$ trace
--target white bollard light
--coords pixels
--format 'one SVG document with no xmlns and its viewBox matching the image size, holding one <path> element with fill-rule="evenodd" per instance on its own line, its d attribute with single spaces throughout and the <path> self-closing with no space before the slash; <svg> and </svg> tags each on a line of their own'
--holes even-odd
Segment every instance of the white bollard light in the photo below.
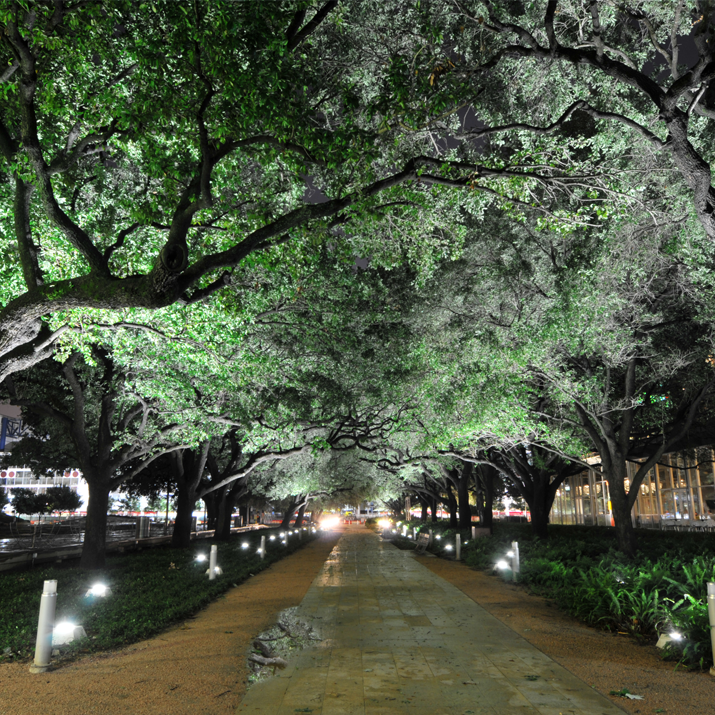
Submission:
<svg viewBox="0 0 715 715">
<path fill-rule="evenodd" d="M 456 537 L 455 546 L 455 560 L 460 562 L 461 558 L 461 535 L 457 533 Z"/>
<path fill-rule="evenodd" d="M 413 539 L 415 539 L 416 540 L 418 536 L 418 531 L 417 527 L 414 527 L 413 530 Z"/>
<path fill-rule="evenodd" d="M 264 559 L 266 551 L 266 539 L 265 535 L 261 535 L 261 540 L 260 551 L 261 559 Z"/>
<path fill-rule="evenodd" d="M 34 662 L 29 671 L 35 673 L 43 673 L 49 669 L 52 649 L 52 639 L 55 619 L 57 588 L 57 580 L 46 580 L 44 583 L 39 612 L 38 627 Z"/>
<path fill-rule="evenodd" d="M 429 537 L 428 546 L 431 546 L 433 542 L 434 538 L 433 530 L 431 528 L 429 531 Z"/>
<path fill-rule="evenodd" d="M 512 551 L 512 573 L 515 581 L 520 570 L 520 566 L 519 547 L 518 542 L 515 541 L 511 543 Z"/>
<path fill-rule="evenodd" d="M 711 643 L 714 659 L 715 661 L 715 583 L 711 582 L 707 582 L 707 600 L 709 620 L 711 632 Z M 715 666 L 709 670 L 711 675 L 715 675 Z"/>
<path fill-rule="evenodd" d="M 208 572 L 209 580 L 215 580 L 217 573 L 217 545 L 212 545 L 210 550 L 209 567 Z"/>
<path fill-rule="evenodd" d="M 403 537 L 406 537 L 408 529 L 407 525 L 406 524 L 402 526 L 403 530 Z"/>
<path fill-rule="evenodd" d="M 471 536 L 473 540 L 476 539 L 476 526 L 471 526 Z"/>
</svg>

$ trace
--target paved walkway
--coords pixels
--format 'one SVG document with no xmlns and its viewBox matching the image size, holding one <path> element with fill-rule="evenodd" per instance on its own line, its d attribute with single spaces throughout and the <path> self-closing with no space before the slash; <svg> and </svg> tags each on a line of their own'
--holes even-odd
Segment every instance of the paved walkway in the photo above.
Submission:
<svg viewBox="0 0 715 715">
<path fill-rule="evenodd" d="M 323 639 L 316 647 L 302 652 L 284 671 L 250 689 L 237 711 L 241 715 L 291 715 L 298 713 L 322 715 L 620 715 L 624 712 L 504 625 L 460 591 L 418 563 L 411 552 L 400 551 L 365 528 L 353 526 L 341 538 L 299 607 L 299 617 L 310 621 Z"/>
</svg>

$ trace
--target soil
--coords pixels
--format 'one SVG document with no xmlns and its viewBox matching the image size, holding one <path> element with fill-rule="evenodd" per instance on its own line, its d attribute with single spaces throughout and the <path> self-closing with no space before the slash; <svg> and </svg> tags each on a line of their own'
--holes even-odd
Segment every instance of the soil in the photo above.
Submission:
<svg viewBox="0 0 715 715">
<path fill-rule="evenodd" d="M 451 583 L 539 649 L 628 712 L 639 714 L 664 713 L 668 715 L 713 715 L 715 711 L 715 677 L 703 672 L 686 672 L 671 662 L 663 661 L 654 645 L 641 643 L 629 636 L 608 633 L 583 625 L 551 604 L 544 598 L 527 593 L 524 588 L 505 582 L 499 577 L 471 569 L 463 564 L 438 558 L 417 556 L 418 561 L 435 573 Z M 642 695 L 644 700 L 633 700 L 608 694 L 624 688 L 633 694 Z"/>
<path fill-rule="evenodd" d="M 0 664 L 0 715 L 34 715 L 40 710 L 57 715 L 222 715 L 235 712 L 245 692 L 249 674 L 245 659 L 255 636 L 273 625 L 281 611 L 299 604 L 337 540 L 339 533 L 321 537 L 232 590 L 192 619 L 154 638 L 111 653 L 83 657 L 44 675 L 30 675 L 27 663 Z M 456 563 L 432 557 L 417 557 L 427 568 L 446 579 L 563 666 L 603 694 L 624 688 L 645 698 L 641 701 L 608 696 L 628 712 L 640 714 L 662 712 L 668 715 L 715 715 L 715 678 L 707 674 L 676 670 L 673 663 L 664 663 L 653 645 L 642 645 L 628 637 L 608 634 L 582 625 L 544 600 L 497 578 Z"/>
</svg>

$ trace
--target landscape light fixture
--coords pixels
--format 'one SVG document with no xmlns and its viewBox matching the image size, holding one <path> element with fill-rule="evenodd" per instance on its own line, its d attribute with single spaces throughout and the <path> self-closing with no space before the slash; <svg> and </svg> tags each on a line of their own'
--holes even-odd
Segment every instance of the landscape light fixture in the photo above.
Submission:
<svg viewBox="0 0 715 715">
<path fill-rule="evenodd" d="M 441 535 L 437 535 L 434 537 L 438 540 L 441 540 Z"/>
<path fill-rule="evenodd" d="M 112 594 L 111 590 L 108 586 L 99 583 L 92 586 L 86 593 L 86 597 L 105 597 Z"/>
<path fill-rule="evenodd" d="M 88 637 L 83 627 L 68 621 L 63 621 L 54 626 L 52 634 L 52 647 L 58 647 L 83 638 Z"/>
<path fill-rule="evenodd" d="M 269 537 L 271 541 L 275 540 L 276 539 L 275 535 L 272 535 Z"/>
<path fill-rule="evenodd" d="M 207 558 L 205 554 L 198 554 L 195 560 L 199 562 L 207 561 L 206 560 Z"/>
<path fill-rule="evenodd" d="M 241 546 L 242 549 L 246 549 L 250 547 L 249 546 L 248 542 L 243 542 Z"/>
<path fill-rule="evenodd" d="M 677 632 L 671 632 L 669 635 L 672 640 L 678 641 L 682 639 L 683 638 L 682 634 L 681 634 Z"/>
<path fill-rule="evenodd" d="M 500 560 L 495 564 L 496 568 L 503 570 L 508 569 L 510 568 L 508 563 L 504 560 Z"/>
<path fill-rule="evenodd" d="M 445 550 L 450 551 L 454 548 L 453 547 L 451 544 L 447 544 L 445 547 Z"/>
<path fill-rule="evenodd" d="M 510 552 L 507 552 L 506 556 L 510 558 L 514 556 L 514 552 L 512 551 L 508 551 Z"/>
</svg>

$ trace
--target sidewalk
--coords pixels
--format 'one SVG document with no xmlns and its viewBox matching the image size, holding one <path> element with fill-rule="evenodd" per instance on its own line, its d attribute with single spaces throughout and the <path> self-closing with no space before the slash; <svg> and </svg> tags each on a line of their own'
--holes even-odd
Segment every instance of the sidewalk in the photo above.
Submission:
<svg viewBox="0 0 715 715">
<path fill-rule="evenodd" d="M 351 527 L 345 532 L 301 603 L 299 617 L 311 622 L 324 641 L 296 657 L 290 666 L 270 680 L 254 685 L 238 707 L 239 715 L 292 715 L 300 712 L 321 715 L 497 715 L 620 715 L 624 712 L 523 639 L 450 584 L 415 561 L 412 552 L 400 551 L 363 527 Z"/>
</svg>

